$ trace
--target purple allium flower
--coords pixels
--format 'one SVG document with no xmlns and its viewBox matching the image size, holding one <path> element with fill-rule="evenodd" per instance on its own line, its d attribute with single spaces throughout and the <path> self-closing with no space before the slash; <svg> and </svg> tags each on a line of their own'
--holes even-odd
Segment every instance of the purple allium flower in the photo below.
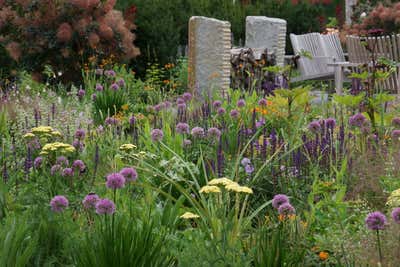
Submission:
<svg viewBox="0 0 400 267">
<path fill-rule="evenodd" d="M 102 215 L 106 214 L 109 215 L 113 214 L 115 211 L 115 206 L 114 202 L 108 199 L 102 199 L 98 201 L 95 206 L 97 214 Z"/>
<path fill-rule="evenodd" d="M 167 109 L 171 107 L 172 105 L 170 101 L 165 101 L 164 104 L 165 104 L 165 108 Z"/>
<path fill-rule="evenodd" d="M 180 134 L 188 134 L 190 132 L 190 128 L 188 124 L 187 123 L 179 122 L 176 126 L 176 132 Z"/>
<path fill-rule="evenodd" d="M 223 107 L 219 107 L 217 110 L 218 115 L 223 115 L 227 112 L 226 111 Z"/>
<path fill-rule="evenodd" d="M 94 92 L 91 96 L 92 101 L 95 101 L 97 98 L 97 96 Z"/>
<path fill-rule="evenodd" d="M 103 69 L 99 68 L 95 70 L 95 74 L 100 76 L 103 75 L 104 71 Z"/>
<path fill-rule="evenodd" d="M 251 162 L 249 158 L 243 158 L 241 161 L 242 166 L 244 167 L 250 164 L 251 164 Z"/>
<path fill-rule="evenodd" d="M 333 118 L 327 118 L 325 121 L 325 123 L 327 127 L 327 128 L 332 129 L 334 129 L 336 125 L 336 120 Z"/>
<path fill-rule="evenodd" d="M 281 215 L 288 215 L 295 214 L 295 208 L 288 202 L 281 204 L 278 209 L 278 213 Z"/>
<path fill-rule="evenodd" d="M 126 84 L 123 78 L 121 78 L 116 82 L 119 87 L 125 87 Z"/>
<path fill-rule="evenodd" d="M 110 89 L 114 91 L 120 90 L 119 89 L 119 85 L 117 83 L 113 83 L 112 85 L 111 83 Z"/>
<path fill-rule="evenodd" d="M 217 109 L 221 107 L 222 106 L 222 102 L 219 100 L 217 100 L 212 103 L 214 104 L 212 104 L 215 109 Z"/>
<path fill-rule="evenodd" d="M 349 125 L 355 127 L 362 127 L 365 123 L 367 121 L 366 117 L 363 114 L 359 113 L 354 115 L 349 118 Z"/>
<path fill-rule="evenodd" d="M 119 173 L 113 173 L 108 175 L 107 175 L 106 179 L 107 179 L 106 183 L 106 187 L 112 189 L 116 189 L 123 188 L 125 185 L 126 180 L 124 176 Z"/>
<path fill-rule="evenodd" d="M 251 164 L 247 164 L 245 167 L 245 170 L 246 174 L 250 175 L 251 174 L 254 172 L 254 168 Z"/>
<path fill-rule="evenodd" d="M 64 196 L 60 195 L 56 195 L 50 202 L 51 210 L 54 212 L 58 213 L 64 211 L 64 209 L 68 207 L 69 203 L 68 199 Z"/>
<path fill-rule="evenodd" d="M 104 127 L 101 125 L 99 125 L 96 130 L 99 134 L 100 134 L 104 132 Z"/>
<path fill-rule="evenodd" d="M 130 167 L 125 167 L 127 168 L 123 168 L 119 173 L 126 178 L 127 181 L 130 182 L 132 181 L 133 182 L 137 180 L 138 176 L 137 172 L 134 168 Z"/>
<path fill-rule="evenodd" d="M 263 98 L 259 100 L 258 103 L 260 106 L 267 106 L 268 102 L 265 98 Z"/>
<path fill-rule="evenodd" d="M 395 141 L 400 141 L 400 130 L 393 130 L 391 134 L 392 140 Z"/>
<path fill-rule="evenodd" d="M 115 77 L 116 75 L 115 71 L 113 70 L 106 70 L 105 72 L 104 70 L 104 75 L 108 77 Z"/>
<path fill-rule="evenodd" d="M 392 125 L 397 128 L 400 128 L 400 117 L 395 117 L 397 118 L 393 118 L 392 121 Z"/>
<path fill-rule="evenodd" d="M 87 209 L 93 209 L 95 208 L 97 203 L 100 199 L 99 196 L 93 193 L 89 193 L 91 194 L 86 195 L 82 202 L 84 208 Z"/>
<path fill-rule="evenodd" d="M 368 214 L 365 220 L 365 223 L 367 227 L 371 230 L 382 230 L 384 229 L 387 222 L 386 216 L 382 213 L 378 211 L 374 212 L 372 212 Z"/>
<path fill-rule="evenodd" d="M 240 99 L 239 101 L 238 99 L 237 106 L 238 107 L 240 108 L 245 106 L 246 104 L 246 103 L 244 99 Z"/>
<path fill-rule="evenodd" d="M 199 127 L 194 127 L 193 129 L 192 127 L 191 134 L 192 136 L 196 138 L 201 138 L 205 136 L 205 133 L 203 128 Z"/>
<path fill-rule="evenodd" d="M 86 92 L 84 91 L 86 90 L 80 89 L 79 89 L 77 93 L 78 98 L 80 98 L 80 99 L 84 97 Z"/>
<path fill-rule="evenodd" d="M 105 125 L 117 125 L 118 123 L 118 119 L 117 119 L 113 117 L 107 117 L 105 120 Z"/>
<path fill-rule="evenodd" d="M 210 136 L 212 138 L 219 139 L 221 135 L 221 131 L 217 128 L 216 127 L 212 127 L 210 128 L 209 128 L 207 132 L 208 136 Z"/>
<path fill-rule="evenodd" d="M 74 169 L 78 169 L 80 172 L 84 172 L 86 168 L 86 167 L 83 161 L 78 159 L 79 160 L 75 160 L 72 165 L 73 170 Z"/>
<path fill-rule="evenodd" d="M 162 106 L 160 104 L 156 104 L 158 105 L 153 106 L 153 110 L 156 112 L 160 112 L 162 110 Z"/>
<path fill-rule="evenodd" d="M 130 125 L 133 126 L 135 124 L 136 120 L 135 116 L 132 115 L 129 120 Z"/>
<path fill-rule="evenodd" d="M 257 129 L 264 126 L 265 124 L 265 119 L 264 118 L 260 119 L 262 120 L 256 121 L 255 125 Z"/>
<path fill-rule="evenodd" d="M 64 156 L 61 156 L 57 158 L 56 163 L 57 164 L 63 166 L 68 166 L 69 164 L 69 163 L 68 159 Z"/>
<path fill-rule="evenodd" d="M 185 110 L 187 106 L 186 103 L 180 103 L 178 104 L 177 105 L 178 109 L 181 110 Z"/>
<path fill-rule="evenodd" d="M 393 209 L 391 214 L 392 216 L 393 221 L 398 224 L 400 224 L 400 207 L 397 207 Z"/>
<path fill-rule="evenodd" d="M 177 105 L 182 104 L 186 103 L 185 102 L 185 100 L 183 98 L 179 97 L 178 97 L 176 101 L 176 103 Z"/>
<path fill-rule="evenodd" d="M 182 96 L 183 99 L 187 102 L 191 101 L 192 97 L 192 94 L 188 92 L 185 92 Z"/>
<path fill-rule="evenodd" d="M 102 85 L 98 83 L 97 83 L 95 88 L 97 92 L 98 91 L 103 91 L 104 89 Z"/>
<path fill-rule="evenodd" d="M 64 168 L 62 171 L 61 175 L 64 177 L 72 177 L 74 174 L 74 172 L 72 168 Z"/>
<path fill-rule="evenodd" d="M 164 136 L 163 131 L 160 129 L 153 129 L 151 132 L 151 138 L 153 141 L 154 142 L 158 142 L 162 140 Z"/>
<path fill-rule="evenodd" d="M 286 203 L 289 203 L 289 199 L 286 195 L 282 194 L 278 194 L 276 195 L 275 195 L 272 201 L 272 206 L 277 209 L 282 205 Z"/>
<path fill-rule="evenodd" d="M 77 129 L 75 133 L 75 137 L 78 139 L 84 139 L 85 137 L 85 131 L 82 129 Z"/>
<path fill-rule="evenodd" d="M 309 131 L 313 133 L 317 133 L 321 131 L 321 126 L 319 122 L 320 121 L 314 121 L 310 123 L 309 123 L 308 127 Z"/>
<path fill-rule="evenodd" d="M 36 159 L 35 157 L 34 163 L 34 167 L 37 169 L 41 167 L 43 160 L 43 158 L 41 157 L 37 157 Z"/>
<path fill-rule="evenodd" d="M 84 144 L 80 141 L 81 140 L 75 139 L 72 144 L 72 145 L 75 149 L 80 151 L 84 149 L 83 148 Z"/>
<path fill-rule="evenodd" d="M 235 109 L 234 109 L 230 111 L 230 116 L 235 119 L 239 117 L 239 111 Z"/>
<path fill-rule="evenodd" d="M 187 139 L 183 140 L 183 145 L 184 147 L 188 147 L 192 144 L 191 140 Z"/>
<path fill-rule="evenodd" d="M 57 164 L 52 166 L 50 171 L 51 175 L 54 175 L 61 170 L 61 165 Z"/>
</svg>

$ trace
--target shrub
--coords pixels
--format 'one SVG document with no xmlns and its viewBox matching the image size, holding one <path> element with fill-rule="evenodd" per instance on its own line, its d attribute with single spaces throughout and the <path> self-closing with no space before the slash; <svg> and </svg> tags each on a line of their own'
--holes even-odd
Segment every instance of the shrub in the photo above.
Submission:
<svg viewBox="0 0 400 267">
<path fill-rule="evenodd" d="M 127 61 L 137 56 L 140 51 L 134 46 L 135 34 L 131 31 L 135 29 L 133 12 L 123 13 L 113 9 L 117 0 L 108 0 L 104 1 L 96 0 L 89 1 L 79 0 L 66 0 L 56 1 L 52 0 L 36 1 L 32 0 L 18 1 L 0 1 L 0 29 L 3 35 L 0 42 L 5 48 L 12 59 L 30 71 L 41 72 L 46 64 L 50 64 L 56 73 L 61 72 L 63 81 L 69 81 L 80 80 L 81 68 L 91 56 L 96 56 L 99 60 L 111 54 L 119 61 Z"/>
</svg>

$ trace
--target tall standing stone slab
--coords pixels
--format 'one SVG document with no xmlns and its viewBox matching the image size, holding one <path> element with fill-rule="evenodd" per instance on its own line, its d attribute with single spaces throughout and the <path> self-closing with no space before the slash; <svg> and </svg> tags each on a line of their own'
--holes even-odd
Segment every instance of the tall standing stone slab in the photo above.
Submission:
<svg viewBox="0 0 400 267">
<path fill-rule="evenodd" d="M 352 21 L 351 16 L 352 18 L 354 8 L 357 4 L 358 0 L 345 0 L 345 22 L 347 25 L 351 25 Z"/>
<path fill-rule="evenodd" d="M 193 92 L 197 90 L 200 94 L 209 89 L 221 90 L 221 94 L 230 87 L 230 60 L 231 38 L 231 26 L 229 22 L 219 20 L 200 16 L 195 16 L 190 18 L 189 23 L 189 32 L 188 69 L 189 87 Z"/>
<path fill-rule="evenodd" d="M 283 66 L 284 62 L 286 39 L 287 23 L 285 20 L 277 18 L 271 18 L 263 16 L 247 16 L 246 19 L 246 37 L 245 46 L 249 48 L 258 49 L 267 49 L 275 54 L 278 65 Z"/>
</svg>

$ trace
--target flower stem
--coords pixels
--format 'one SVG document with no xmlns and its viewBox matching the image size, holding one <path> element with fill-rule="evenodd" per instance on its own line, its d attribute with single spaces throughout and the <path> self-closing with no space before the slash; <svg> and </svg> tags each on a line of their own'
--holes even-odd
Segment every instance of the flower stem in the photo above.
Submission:
<svg viewBox="0 0 400 267">
<path fill-rule="evenodd" d="M 379 260 L 381 264 L 382 262 L 382 254 L 380 240 L 379 230 L 376 230 L 377 236 L 377 243 L 379 255 Z"/>
</svg>

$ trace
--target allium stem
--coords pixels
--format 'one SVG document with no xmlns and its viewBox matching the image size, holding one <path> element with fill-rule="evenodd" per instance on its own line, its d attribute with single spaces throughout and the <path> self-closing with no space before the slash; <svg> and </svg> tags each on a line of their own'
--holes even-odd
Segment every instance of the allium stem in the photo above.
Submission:
<svg viewBox="0 0 400 267">
<path fill-rule="evenodd" d="M 381 264 L 383 259 L 382 257 L 382 254 L 380 240 L 379 230 L 376 230 L 377 236 L 377 243 L 379 255 L 379 260 Z"/>
</svg>

